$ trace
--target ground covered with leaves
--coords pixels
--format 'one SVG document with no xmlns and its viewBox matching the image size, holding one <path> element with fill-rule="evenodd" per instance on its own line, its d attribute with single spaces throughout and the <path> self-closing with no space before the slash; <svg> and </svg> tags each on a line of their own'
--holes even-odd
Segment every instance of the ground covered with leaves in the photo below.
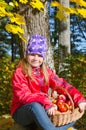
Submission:
<svg viewBox="0 0 86 130">
<path fill-rule="evenodd" d="M 13 126 L 14 122 L 10 115 L 3 115 L 5 116 L 1 116 L 0 119 L 0 130 L 11 130 L 9 129 Z M 86 130 L 86 113 L 85 113 L 82 118 L 77 121 L 75 127 L 77 130 Z"/>
<path fill-rule="evenodd" d="M 12 118 L 10 117 L 12 116 L 6 115 L 2 116 L 0 118 L 0 130 L 9 130 L 11 126 L 12 126 L 14 122 Z"/>
</svg>

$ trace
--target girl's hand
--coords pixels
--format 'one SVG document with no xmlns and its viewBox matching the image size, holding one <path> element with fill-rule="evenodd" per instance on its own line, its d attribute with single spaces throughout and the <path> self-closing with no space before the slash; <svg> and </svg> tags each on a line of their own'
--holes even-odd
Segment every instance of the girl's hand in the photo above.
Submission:
<svg viewBox="0 0 86 130">
<path fill-rule="evenodd" d="M 52 107 L 47 110 L 48 115 L 51 115 L 49 116 L 54 115 L 56 114 L 57 107 L 58 106 L 54 104 Z"/>
<path fill-rule="evenodd" d="M 82 103 L 78 103 L 80 104 L 78 105 L 81 112 L 86 110 L 86 102 L 80 102 Z"/>
</svg>

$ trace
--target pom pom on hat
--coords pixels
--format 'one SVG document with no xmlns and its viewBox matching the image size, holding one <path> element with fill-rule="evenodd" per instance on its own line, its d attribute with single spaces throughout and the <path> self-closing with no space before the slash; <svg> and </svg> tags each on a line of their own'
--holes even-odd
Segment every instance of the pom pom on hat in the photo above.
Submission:
<svg viewBox="0 0 86 130">
<path fill-rule="evenodd" d="M 26 55 L 31 54 L 38 54 L 44 57 L 45 57 L 47 49 L 46 37 L 45 39 L 43 36 L 39 35 L 33 35 L 28 42 L 28 44 L 26 50 Z"/>
</svg>

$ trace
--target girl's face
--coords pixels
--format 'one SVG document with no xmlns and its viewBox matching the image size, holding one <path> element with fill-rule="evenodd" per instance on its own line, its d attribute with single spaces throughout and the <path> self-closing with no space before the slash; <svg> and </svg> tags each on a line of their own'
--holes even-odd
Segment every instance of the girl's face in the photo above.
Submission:
<svg viewBox="0 0 86 130">
<path fill-rule="evenodd" d="M 30 54 L 27 56 L 27 60 L 29 64 L 33 67 L 40 67 L 40 66 L 43 62 L 43 57 L 37 54 Z"/>
</svg>

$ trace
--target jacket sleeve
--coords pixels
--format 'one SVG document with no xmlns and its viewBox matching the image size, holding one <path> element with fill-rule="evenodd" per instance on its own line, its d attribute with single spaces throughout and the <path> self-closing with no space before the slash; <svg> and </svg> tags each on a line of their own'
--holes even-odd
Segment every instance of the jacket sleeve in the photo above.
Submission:
<svg viewBox="0 0 86 130">
<path fill-rule="evenodd" d="M 43 95 L 45 94 L 41 92 L 36 93 L 32 93 L 29 88 L 28 86 L 28 82 L 25 76 L 21 71 L 22 70 L 18 69 L 14 72 L 12 79 L 12 84 L 13 96 L 15 96 L 21 104 L 25 104 L 33 102 L 38 102 L 44 106 L 45 108 L 46 109 L 47 109 L 53 105 L 51 101 L 48 99 L 47 95 Z"/>
<path fill-rule="evenodd" d="M 52 70 L 50 70 L 50 87 L 53 89 L 55 89 L 57 85 L 58 86 L 63 87 L 68 91 L 72 98 L 74 102 L 75 106 L 79 106 L 77 105 L 81 102 L 86 102 L 86 100 L 80 91 L 77 90 L 79 89 L 77 89 L 73 86 L 67 82 L 66 81 L 64 78 L 59 78 L 57 74 Z M 60 93 L 64 93 L 60 90 L 57 90 L 59 94 Z"/>
</svg>

